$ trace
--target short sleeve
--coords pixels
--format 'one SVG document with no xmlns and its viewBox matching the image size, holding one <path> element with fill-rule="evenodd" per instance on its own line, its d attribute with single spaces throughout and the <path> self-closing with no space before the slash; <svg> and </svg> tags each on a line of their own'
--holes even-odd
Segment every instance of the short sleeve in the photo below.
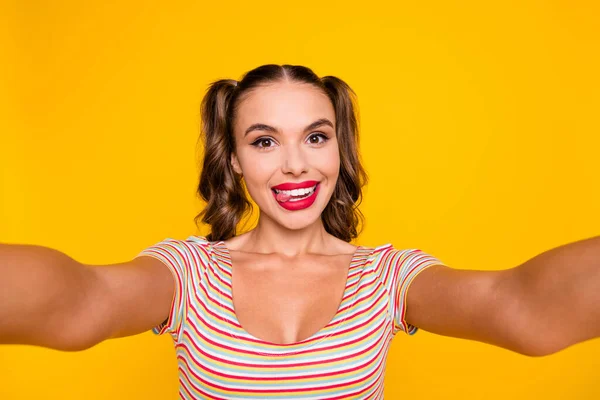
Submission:
<svg viewBox="0 0 600 400">
<path fill-rule="evenodd" d="M 441 260 L 419 249 L 412 249 L 398 250 L 390 247 L 383 258 L 388 274 L 390 293 L 390 298 L 393 321 L 393 335 L 402 330 L 405 334 L 413 335 L 418 331 L 417 327 L 407 323 L 405 319 L 406 313 L 406 304 L 407 294 L 410 286 L 415 277 L 429 267 L 436 265 L 445 265 Z"/>
<path fill-rule="evenodd" d="M 157 259 L 163 262 L 168 268 L 174 277 L 175 283 L 175 289 L 167 319 L 160 324 L 151 329 L 154 334 L 161 335 L 168 332 L 175 340 L 179 339 L 181 328 L 186 316 L 190 271 L 193 257 L 189 242 L 168 238 L 141 251 L 136 257 L 145 256 L 149 256 Z"/>
</svg>

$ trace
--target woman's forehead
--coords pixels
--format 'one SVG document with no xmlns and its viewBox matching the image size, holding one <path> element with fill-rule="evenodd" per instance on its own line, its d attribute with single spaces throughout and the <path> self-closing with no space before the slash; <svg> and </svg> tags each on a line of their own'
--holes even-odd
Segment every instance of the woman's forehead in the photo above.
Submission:
<svg viewBox="0 0 600 400">
<path fill-rule="evenodd" d="M 330 99 L 323 91 L 313 85 L 288 82 L 280 82 L 259 87 L 254 89 L 243 98 L 236 111 L 236 128 L 241 129 L 256 123 L 262 123 L 278 127 L 282 129 L 290 129 L 303 128 L 314 121 L 323 118 L 327 118 L 335 124 L 335 112 Z"/>
</svg>

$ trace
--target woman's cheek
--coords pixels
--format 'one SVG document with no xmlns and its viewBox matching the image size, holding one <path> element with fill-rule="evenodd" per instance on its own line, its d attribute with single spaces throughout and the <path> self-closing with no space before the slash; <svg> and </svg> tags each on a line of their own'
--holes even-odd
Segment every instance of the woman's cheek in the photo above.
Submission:
<svg viewBox="0 0 600 400">
<path fill-rule="evenodd" d="M 267 180 L 272 173 L 275 167 L 273 158 L 268 154 L 251 154 L 245 153 L 240 160 L 244 176 L 253 181 Z"/>
<path fill-rule="evenodd" d="M 336 175 L 339 171 L 340 165 L 340 161 L 339 152 L 337 148 L 338 147 L 332 148 L 325 157 L 320 158 L 322 165 L 321 169 L 327 173 L 327 175 Z"/>
</svg>

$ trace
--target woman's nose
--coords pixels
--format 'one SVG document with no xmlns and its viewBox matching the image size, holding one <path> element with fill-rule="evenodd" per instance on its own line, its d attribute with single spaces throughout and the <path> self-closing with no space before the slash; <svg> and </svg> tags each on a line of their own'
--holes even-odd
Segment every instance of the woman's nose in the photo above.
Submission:
<svg viewBox="0 0 600 400">
<path fill-rule="evenodd" d="M 282 162 L 282 172 L 286 173 L 290 173 L 294 175 L 299 175 L 304 172 L 307 172 L 308 168 L 307 161 L 305 155 L 299 147 L 293 146 L 289 146 L 286 150 L 282 152 L 283 159 Z"/>
</svg>

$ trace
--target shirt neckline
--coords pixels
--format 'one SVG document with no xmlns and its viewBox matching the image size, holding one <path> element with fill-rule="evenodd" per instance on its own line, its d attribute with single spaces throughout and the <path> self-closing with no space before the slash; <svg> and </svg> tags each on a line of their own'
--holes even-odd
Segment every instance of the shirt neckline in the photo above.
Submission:
<svg viewBox="0 0 600 400">
<path fill-rule="evenodd" d="M 242 326 L 237 317 L 233 302 L 233 292 L 232 288 L 233 278 L 233 265 L 230 250 L 223 241 L 217 241 L 212 244 L 220 249 L 224 262 L 222 264 L 229 275 L 231 280 L 231 284 L 228 288 L 229 296 L 228 303 L 232 311 L 232 317 L 233 321 L 239 328 L 243 334 L 254 342 L 273 347 L 284 348 L 301 346 L 315 341 L 319 342 L 337 331 L 346 319 L 346 317 L 340 320 L 338 317 L 347 308 L 342 306 L 350 291 L 350 280 L 355 269 L 363 264 L 360 257 L 366 248 L 364 246 L 358 245 L 352 256 L 346 277 L 345 287 L 342 297 L 335 314 L 326 325 L 308 337 L 296 342 L 283 344 L 271 342 L 260 338 L 250 333 Z M 324 333 L 334 325 L 337 325 L 330 333 Z"/>
</svg>

